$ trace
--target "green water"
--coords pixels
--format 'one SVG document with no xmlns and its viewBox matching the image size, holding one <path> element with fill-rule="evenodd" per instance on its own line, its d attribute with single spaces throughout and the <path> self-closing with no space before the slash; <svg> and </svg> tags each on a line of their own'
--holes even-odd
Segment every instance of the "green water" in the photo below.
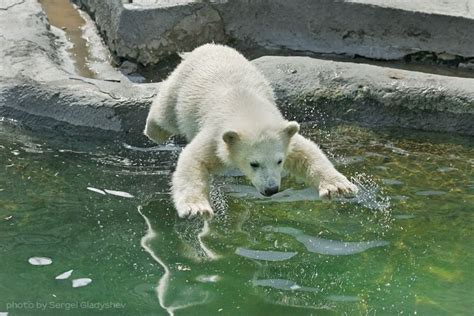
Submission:
<svg viewBox="0 0 474 316">
<path fill-rule="evenodd" d="M 354 177 L 361 187 L 359 197 L 349 200 L 321 201 L 313 191 L 289 179 L 284 180 L 285 191 L 271 199 L 258 197 L 246 181 L 237 177 L 219 177 L 214 180 L 213 200 L 219 215 L 211 221 L 178 219 L 170 201 L 169 190 L 170 174 L 179 152 L 176 146 L 146 149 L 117 141 L 91 141 L 36 135 L 2 122 L 0 128 L 0 314 L 17 315 L 109 314 L 114 315 L 275 315 L 471 315 L 474 309 L 474 179 L 473 175 L 474 151 L 472 138 L 413 132 L 374 131 L 346 126 L 318 132 L 308 129 L 304 131 L 330 152 L 344 174 Z M 52 265 L 32 266 L 27 260 L 32 257 L 52 258 Z M 93 281 L 85 287 L 72 288 L 72 279 L 89 278 Z M 134 197 L 124 197 L 88 189 L 124 191 Z M 72 276 L 65 280 L 56 280 L 55 276 L 72 269 Z"/>
</svg>

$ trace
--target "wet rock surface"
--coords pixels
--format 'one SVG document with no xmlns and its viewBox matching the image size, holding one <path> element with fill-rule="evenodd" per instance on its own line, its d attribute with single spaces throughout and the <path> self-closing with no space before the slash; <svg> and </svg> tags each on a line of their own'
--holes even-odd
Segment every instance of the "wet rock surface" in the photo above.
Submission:
<svg viewBox="0 0 474 316">
<path fill-rule="evenodd" d="M 159 89 L 160 84 L 135 84 L 117 70 L 110 81 L 106 77 L 91 79 L 79 76 L 66 65 L 72 64 L 65 50 L 67 43 L 62 31 L 49 25 L 48 21 L 39 4 L 33 1 L 10 1 L 0 11 L 0 113 L 0 117 L 17 120 L 22 125 L 35 129 L 55 130 L 62 133 L 111 137 L 121 132 L 134 137 L 140 137 L 149 105 Z M 474 136 L 474 79 L 441 76 L 368 65 L 328 61 L 305 57 L 266 57 L 257 58 L 254 62 L 269 80 L 275 89 L 279 105 L 287 117 L 305 121 L 327 119 L 353 121 L 372 126 L 387 126 L 416 128 L 422 130 L 456 132 Z M 102 5 L 110 5 L 114 1 L 104 1 Z"/>
<path fill-rule="evenodd" d="M 0 116 L 16 120 L 27 127 L 54 130 L 74 134 L 92 133 L 97 136 L 101 135 L 100 131 L 138 133 L 141 128 L 139 122 L 144 120 L 149 102 L 155 93 L 154 86 L 134 85 L 123 77 L 118 83 L 81 77 L 68 70 L 66 56 L 62 52 L 65 40 L 61 30 L 51 27 L 40 5 L 36 1 L 21 2 L 0 12 L 0 54 L 2 61 L 0 65 Z"/>
<path fill-rule="evenodd" d="M 376 66 L 320 60 L 307 57 L 278 57 L 266 56 L 253 61 L 271 81 L 284 113 L 293 118 L 303 121 L 317 120 L 324 116 L 330 118 L 357 122 L 370 126 L 388 126 L 413 128 L 423 130 L 454 132 L 474 135 L 474 79 L 442 76 Z"/>
</svg>

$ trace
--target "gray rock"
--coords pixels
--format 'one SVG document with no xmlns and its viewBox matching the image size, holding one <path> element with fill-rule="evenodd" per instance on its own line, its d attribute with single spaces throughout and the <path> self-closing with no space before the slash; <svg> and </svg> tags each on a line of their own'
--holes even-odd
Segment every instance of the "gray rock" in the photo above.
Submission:
<svg viewBox="0 0 474 316">
<path fill-rule="evenodd" d="M 52 32 L 40 5 L 34 1 L 25 1 L 0 12 L 0 82 L 0 116 L 16 119 L 23 125 L 33 128 L 56 130 L 72 134 L 92 133 L 96 136 L 110 136 L 99 131 L 124 132 L 139 135 L 146 115 L 149 103 L 156 92 L 156 85 L 135 85 L 125 80 L 121 82 L 111 82 L 78 77 L 66 70 L 64 56 L 61 52 L 64 39 L 57 38 Z"/>
<path fill-rule="evenodd" d="M 445 57 L 450 56 L 472 57 L 474 50 L 472 31 L 474 27 L 474 16 L 470 9 L 473 0 L 446 1 L 442 0 L 396 1 L 372 0 L 347 0 L 343 1 L 321 0 L 283 0 L 261 1 L 235 0 L 204 1 L 180 0 L 140 0 L 126 5 L 120 0 L 73 0 L 93 15 L 108 45 L 118 56 L 138 61 L 144 64 L 155 63 L 165 56 L 180 51 L 189 51 L 203 43 L 216 42 L 237 41 L 243 48 L 256 47 L 260 48 L 363 56 L 378 59 L 399 59 L 407 55 L 424 51 L 438 53 Z"/>
<path fill-rule="evenodd" d="M 31 128 L 56 130 L 63 133 L 110 137 L 116 133 L 123 133 L 140 138 L 149 106 L 161 84 L 133 84 L 117 71 L 120 82 L 115 82 L 79 77 L 64 65 L 72 63 L 63 52 L 65 39 L 49 25 L 40 5 L 36 1 L 10 2 L 0 10 L 0 110 L 0 116 L 18 120 L 23 125 Z M 371 126 L 390 126 L 414 128 L 432 131 L 447 131 L 474 135 L 474 79 L 447 77 L 359 64 L 335 62 L 301 57 L 263 57 L 253 61 L 269 80 L 275 89 L 279 104 L 286 117 L 304 121 L 320 119 L 323 112 L 328 118 L 358 122 Z M 101 10 L 111 5 L 114 1 L 103 1 Z M 200 9 L 205 8 L 203 3 L 195 3 Z M 120 14 L 117 10 L 112 8 L 110 14 Z M 191 24 L 184 23 L 180 25 L 185 29 Z"/>
<path fill-rule="evenodd" d="M 132 73 L 136 72 L 138 67 L 137 64 L 133 63 L 129 61 L 124 61 L 119 68 L 122 73 L 126 75 L 132 74 Z"/>
<path fill-rule="evenodd" d="M 219 12 L 207 3 L 188 1 L 162 1 L 153 6 L 149 6 L 144 9 L 142 5 L 128 4 L 123 4 L 121 0 L 102 1 L 86 0 L 75 0 L 74 2 L 93 15 L 98 27 L 111 51 L 118 56 L 139 62 L 145 65 L 158 63 L 163 57 L 183 51 L 189 51 L 198 46 L 212 41 L 219 42 L 225 41 L 224 27 Z"/>
<path fill-rule="evenodd" d="M 474 70 L 474 60 L 472 60 L 472 61 L 464 63 L 460 63 L 458 66 L 458 67 L 463 69 Z"/>
<path fill-rule="evenodd" d="M 307 57 L 274 57 L 266 56 L 253 61 L 271 82 L 274 88 L 283 112 L 289 117 L 302 121 L 320 120 L 323 116 L 339 120 L 354 121 L 370 126 L 404 127 L 430 131 L 457 132 L 474 136 L 474 79 L 442 76 L 376 66 L 320 60 Z M 289 69 L 298 71 L 294 75 L 289 70 Z"/>
</svg>

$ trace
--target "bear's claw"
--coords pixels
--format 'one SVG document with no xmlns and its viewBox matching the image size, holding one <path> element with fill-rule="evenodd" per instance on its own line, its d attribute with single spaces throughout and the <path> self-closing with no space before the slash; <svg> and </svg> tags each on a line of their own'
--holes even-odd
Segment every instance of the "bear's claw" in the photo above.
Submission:
<svg viewBox="0 0 474 316">
<path fill-rule="evenodd" d="M 358 190 L 357 186 L 350 182 L 346 177 L 342 175 L 338 175 L 337 177 L 324 180 L 321 180 L 319 187 L 319 194 L 321 198 L 331 198 L 337 195 L 353 195 L 357 194 Z"/>
<path fill-rule="evenodd" d="M 183 218 L 187 217 L 204 216 L 213 217 L 214 213 L 208 201 L 204 202 L 190 203 L 185 202 L 178 206 L 177 205 L 177 209 L 179 217 Z"/>
</svg>

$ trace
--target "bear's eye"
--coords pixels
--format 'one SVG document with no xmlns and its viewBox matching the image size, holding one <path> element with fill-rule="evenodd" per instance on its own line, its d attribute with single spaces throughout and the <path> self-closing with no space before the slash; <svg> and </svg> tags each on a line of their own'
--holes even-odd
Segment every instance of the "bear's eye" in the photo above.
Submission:
<svg viewBox="0 0 474 316">
<path fill-rule="evenodd" d="M 257 162 L 251 162 L 250 165 L 252 168 L 257 168 L 261 165 Z"/>
<path fill-rule="evenodd" d="M 280 159 L 277 163 L 279 166 L 282 162 L 282 159 Z"/>
</svg>

